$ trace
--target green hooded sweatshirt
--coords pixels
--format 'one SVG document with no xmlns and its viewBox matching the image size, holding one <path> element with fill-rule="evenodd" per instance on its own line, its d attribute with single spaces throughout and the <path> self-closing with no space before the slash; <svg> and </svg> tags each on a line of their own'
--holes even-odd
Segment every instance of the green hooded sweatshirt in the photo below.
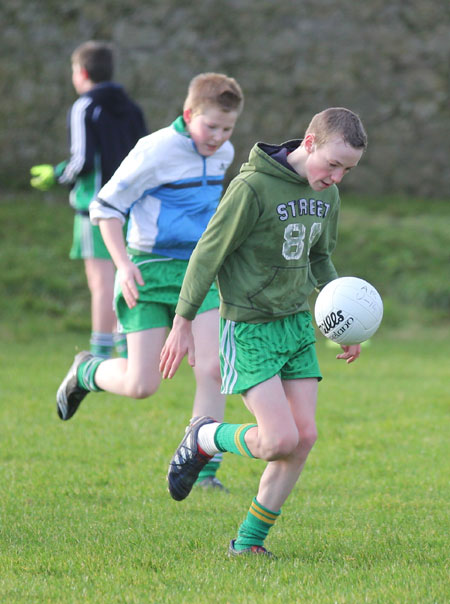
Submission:
<svg viewBox="0 0 450 604">
<path fill-rule="evenodd" d="M 177 314 L 192 320 L 216 276 L 220 294 L 220 313 L 223 318 L 238 322 L 261 323 L 272 321 L 309 309 L 308 297 L 315 288 L 321 289 L 324 285 L 338 276 L 331 260 L 331 254 L 335 248 L 340 201 L 337 187 L 333 185 L 320 192 L 314 191 L 305 179 L 272 156 L 278 153 L 288 153 L 298 147 L 301 141 L 295 139 L 280 146 L 257 143 L 250 152 L 249 161 L 243 164 L 239 174 L 232 181 L 191 256 L 176 310 Z"/>
</svg>

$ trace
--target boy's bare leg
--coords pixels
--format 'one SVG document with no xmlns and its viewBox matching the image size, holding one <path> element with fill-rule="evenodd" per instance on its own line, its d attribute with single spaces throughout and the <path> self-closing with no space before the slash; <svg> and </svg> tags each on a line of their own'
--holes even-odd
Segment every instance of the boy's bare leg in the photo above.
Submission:
<svg viewBox="0 0 450 604">
<path fill-rule="evenodd" d="M 221 382 L 219 356 L 219 314 L 217 308 L 197 315 L 192 324 L 192 328 L 195 346 L 195 353 L 196 363 L 194 369 L 196 381 L 196 388 L 192 416 L 210 416 L 220 422 L 224 421 L 225 395 L 220 393 Z"/>
<path fill-rule="evenodd" d="M 197 315 L 192 325 L 196 360 L 194 370 L 196 381 L 196 389 L 192 413 L 192 417 L 207 415 L 222 423 L 225 410 L 225 395 L 220 393 L 221 381 L 219 355 L 219 314 L 217 308 Z M 200 472 L 196 483 L 203 488 L 214 488 L 223 491 L 227 490 L 216 475 L 219 469 L 222 459 L 222 453 L 218 453 L 212 459 Z"/>
<path fill-rule="evenodd" d="M 166 328 L 161 327 L 127 334 L 128 352 L 128 359 L 118 358 L 106 360 L 99 365 L 95 375 L 95 383 L 102 389 L 112 393 L 138 399 L 148 397 L 156 392 L 162 379 L 159 370 L 159 363 L 160 353 L 166 337 Z"/>
<path fill-rule="evenodd" d="M 256 418 L 258 426 L 249 430 L 246 434 L 246 443 L 254 456 L 270 460 L 261 478 L 257 498 L 258 502 L 270 510 L 278 511 L 295 485 L 302 471 L 309 453 L 317 437 L 315 417 L 317 394 L 317 379 L 288 380 L 283 382 L 277 376 L 249 390 L 244 397 L 244 402 Z"/>
<path fill-rule="evenodd" d="M 112 260 L 95 258 L 89 258 L 84 260 L 87 281 L 91 296 L 91 313 L 92 331 L 102 333 L 111 333 L 115 330 L 116 322 L 116 318 L 113 307 L 115 268 Z"/>
</svg>

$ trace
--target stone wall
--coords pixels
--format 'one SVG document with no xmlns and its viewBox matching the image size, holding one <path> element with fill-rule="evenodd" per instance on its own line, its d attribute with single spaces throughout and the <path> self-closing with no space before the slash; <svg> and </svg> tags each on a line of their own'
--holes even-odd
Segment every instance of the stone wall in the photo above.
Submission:
<svg viewBox="0 0 450 604">
<path fill-rule="evenodd" d="M 277 142 L 301 136 L 312 114 L 328 106 L 346 106 L 360 113 L 369 135 L 369 148 L 358 169 L 347 178 L 346 190 L 375 194 L 390 192 L 446 198 L 450 189 L 449 151 L 450 117 L 449 109 L 450 3 L 443 0 L 197 0 L 190 2 L 171 0 L 73 0 L 69 4 L 55 0 L 5 0 L 1 5 L 0 69 L 2 93 L 0 97 L 1 142 L 0 173 L 2 187 L 27 185 L 30 164 L 56 162 L 68 156 L 65 123 L 67 109 L 76 97 L 70 81 L 70 54 L 78 44 L 90 38 L 113 40 L 117 53 L 116 80 L 122 83 L 143 108 L 152 130 L 168 125 L 180 112 L 189 80 L 200 71 L 221 71 L 233 76 L 241 83 L 246 96 L 246 105 L 233 137 L 237 153 L 232 172 L 237 170 L 255 141 Z"/>
</svg>

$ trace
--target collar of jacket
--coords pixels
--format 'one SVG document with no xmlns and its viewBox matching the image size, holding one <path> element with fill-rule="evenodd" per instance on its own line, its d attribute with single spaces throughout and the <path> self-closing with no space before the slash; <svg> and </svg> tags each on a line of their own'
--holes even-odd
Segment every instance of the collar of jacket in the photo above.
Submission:
<svg viewBox="0 0 450 604">
<path fill-rule="evenodd" d="M 184 119 L 182 115 L 181 115 L 176 118 L 176 119 L 172 124 L 176 132 L 190 138 L 190 135 L 186 128 L 186 124 Z"/>
</svg>

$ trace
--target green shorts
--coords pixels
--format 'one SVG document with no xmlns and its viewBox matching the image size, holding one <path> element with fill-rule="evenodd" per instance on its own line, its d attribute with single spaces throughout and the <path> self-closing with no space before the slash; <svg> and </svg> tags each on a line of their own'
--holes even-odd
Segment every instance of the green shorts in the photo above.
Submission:
<svg viewBox="0 0 450 604">
<path fill-rule="evenodd" d="M 220 319 L 220 357 L 222 381 L 222 394 L 236 394 L 245 392 L 250 388 L 277 375 L 283 380 L 310 378 L 322 379 L 315 348 L 315 333 L 310 312 L 304 311 L 273 322 L 253 324 Z"/>
<path fill-rule="evenodd" d="M 158 327 L 171 327 L 182 284 L 187 267 L 189 261 L 160 257 L 153 255 L 130 255 L 131 260 L 139 267 L 145 286 L 138 286 L 139 298 L 136 306 L 132 310 L 128 307 L 122 294 L 120 286 L 116 277 L 115 300 L 115 308 L 119 325 L 118 330 L 122 333 L 130 333 Z M 213 283 L 198 311 L 200 313 L 219 307 L 219 297 L 217 288 Z"/>
<path fill-rule="evenodd" d="M 70 255 L 70 259 L 87 259 L 89 258 L 112 259 L 103 240 L 99 227 L 91 224 L 89 216 L 81 213 L 76 213 L 74 218 L 73 239 Z"/>
</svg>

